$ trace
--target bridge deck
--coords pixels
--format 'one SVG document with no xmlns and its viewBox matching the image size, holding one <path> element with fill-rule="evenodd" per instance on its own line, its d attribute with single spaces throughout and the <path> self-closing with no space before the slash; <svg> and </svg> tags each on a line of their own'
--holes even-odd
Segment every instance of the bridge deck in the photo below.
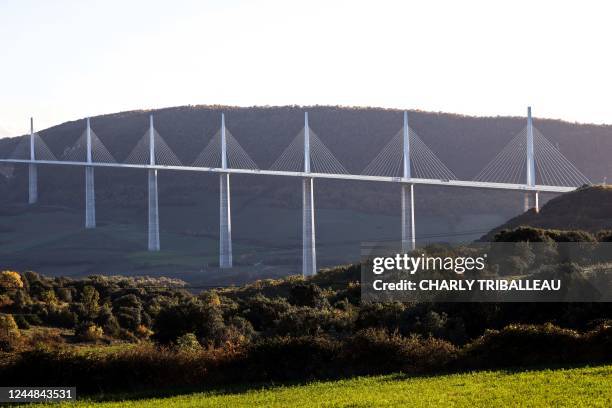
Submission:
<svg viewBox="0 0 612 408">
<path fill-rule="evenodd" d="M 345 174 L 312 173 L 268 170 L 240 169 L 230 168 L 225 169 L 213 167 L 173 166 L 159 165 L 137 164 L 104 163 L 96 162 L 91 163 L 72 161 L 23 160 L 11 159 L 0 159 L 0 163 L 55 165 L 82 166 L 137 169 L 152 169 L 178 171 L 207 172 L 216 173 L 243 174 L 295 177 L 308 177 L 312 178 L 378 182 L 408 183 L 418 185 L 431 185 L 455 187 L 476 188 L 504 190 L 532 191 L 560 193 L 574 191 L 576 187 L 540 185 L 530 186 L 522 184 L 515 184 L 488 182 L 452 180 L 409 178 Z"/>
</svg>

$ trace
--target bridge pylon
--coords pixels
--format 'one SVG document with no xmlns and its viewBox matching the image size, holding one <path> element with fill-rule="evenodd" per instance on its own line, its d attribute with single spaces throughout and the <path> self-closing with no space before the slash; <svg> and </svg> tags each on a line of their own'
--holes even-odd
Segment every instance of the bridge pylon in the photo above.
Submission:
<svg viewBox="0 0 612 408">
<path fill-rule="evenodd" d="M 223 171 L 220 175 L 220 249 L 219 264 L 220 268 L 231 268 L 233 265 L 232 239 L 231 232 L 231 213 L 230 190 L 230 174 Z M 222 112 L 221 117 L 221 168 L 226 171 L 228 167 L 227 142 L 224 114 Z"/>
<path fill-rule="evenodd" d="M 316 257 L 315 226 L 314 190 L 313 189 L 313 178 L 305 176 L 302 181 L 303 193 L 302 235 L 302 274 L 305 277 L 317 274 Z M 310 152 L 310 133 L 308 121 L 308 113 L 305 111 L 304 122 L 304 173 L 311 173 Z"/>
<path fill-rule="evenodd" d="M 414 196 L 414 184 L 405 182 L 402 184 L 401 201 L 401 212 L 402 240 L 402 252 L 406 253 L 412 251 L 416 248 L 415 229 Z M 402 148 L 403 158 L 403 180 L 411 179 L 410 144 L 408 118 L 408 113 L 404 112 Z"/>
<path fill-rule="evenodd" d="M 148 251 L 155 252 L 160 250 L 159 225 L 158 191 L 157 169 L 149 169 L 148 172 Z M 149 140 L 149 164 L 153 166 L 156 164 L 155 155 L 155 141 L 153 119 L 153 115 L 150 115 Z"/>
</svg>

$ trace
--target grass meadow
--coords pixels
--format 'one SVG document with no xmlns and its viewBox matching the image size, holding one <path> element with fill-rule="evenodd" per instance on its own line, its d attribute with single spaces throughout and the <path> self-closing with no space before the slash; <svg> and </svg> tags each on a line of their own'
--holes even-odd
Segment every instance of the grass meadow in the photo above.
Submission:
<svg viewBox="0 0 612 408">
<path fill-rule="evenodd" d="M 84 400 L 63 405 L 73 407 L 256 407 L 386 407 L 409 406 L 424 407 L 439 406 L 476 407 L 507 406 L 546 406 L 607 407 L 612 406 L 612 365 L 559 369 L 542 369 L 526 371 L 487 371 L 423 377 L 408 377 L 401 374 L 355 378 L 335 381 L 323 381 L 304 384 L 254 387 L 239 387 L 222 390 L 153 397 L 118 396 L 106 401 Z"/>
</svg>

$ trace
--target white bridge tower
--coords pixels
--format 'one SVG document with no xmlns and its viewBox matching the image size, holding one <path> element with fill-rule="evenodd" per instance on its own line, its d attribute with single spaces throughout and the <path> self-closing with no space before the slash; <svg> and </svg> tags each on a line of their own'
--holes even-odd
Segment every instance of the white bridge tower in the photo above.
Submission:
<svg viewBox="0 0 612 408">
<path fill-rule="evenodd" d="M 233 265 L 232 240 L 231 233 L 231 214 L 230 191 L 230 174 L 223 171 L 220 175 L 220 253 L 219 264 L 220 268 L 231 268 Z M 227 156 L 227 141 L 224 115 L 222 112 L 221 119 L 221 168 L 226 171 L 228 167 Z"/>
<path fill-rule="evenodd" d="M 158 192 L 157 173 L 157 169 L 149 169 L 148 172 L 148 251 L 160 251 L 159 225 Z M 149 157 L 150 165 L 155 165 L 155 134 L 153 122 L 153 115 L 150 115 L 149 142 Z"/>
<path fill-rule="evenodd" d="M 302 272 L 303 276 L 311 276 L 315 275 L 317 271 L 316 262 L 315 227 L 315 212 L 314 203 L 313 178 L 307 176 L 302 179 L 303 187 L 303 209 L 302 230 L 303 238 L 302 265 Z M 304 140 L 304 173 L 311 173 L 310 164 L 310 136 L 308 120 L 308 113 L 305 111 Z"/>
<path fill-rule="evenodd" d="M 402 183 L 401 209 L 402 213 L 401 223 L 402 229 L 402 252 L 406 253 L 415 249 L 416 245 L 415 232 L 414 194 L 414 184 L 406 182 L 411 178 L 410 148 L 409 135 L 408 114 L 404 111 L 403 132 L 403 175 L 404 183 Z"/>
</svg>

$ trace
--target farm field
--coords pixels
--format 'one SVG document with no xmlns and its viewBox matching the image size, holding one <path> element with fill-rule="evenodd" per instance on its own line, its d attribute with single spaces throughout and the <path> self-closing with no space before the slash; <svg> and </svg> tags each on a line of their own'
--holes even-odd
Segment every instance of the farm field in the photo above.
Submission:
<svg viewBox="0 0 612 408">
<path fill-rule="evenodd" d="M 369 377 L 361 377 L 337 381 L 315 382 L 309 384 L 245 389 L 236 388 L 213 392 L 198 393 L 159 398 L 131 399 L 118 397 L 112 402 L 81 401 L 64 406 L 77 407 L 252 407 L 260 406 L 273 407 L 385 407 L 408 406 L 427 407 L 436 406 L 480 407 L 503 406 L 561 406 L 584 407 L 608 407 L 612 405 L 612 365 L 564 369 L 547 369 L 517 372 L 507 371 L 491 371 L 424 377 L 406 377 L 401 374 Z"/>
</svg>

